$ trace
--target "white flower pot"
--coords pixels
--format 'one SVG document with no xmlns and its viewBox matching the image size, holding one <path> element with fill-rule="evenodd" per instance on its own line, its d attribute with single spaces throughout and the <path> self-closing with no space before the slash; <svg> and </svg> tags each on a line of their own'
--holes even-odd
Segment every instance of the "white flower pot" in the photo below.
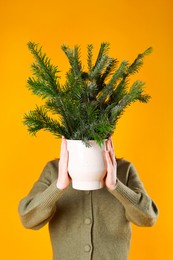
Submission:
<svg viewBox="0 0 173 260">
<path fill-rule="evenodd" d="M 105 149 L 105 144 L 101 147 L 94 141 L 89 141 L 90 145 L 90 147 L 86 147 L 86 146 L 82 141 L 78 140 L 67 140 L 67 148 L 69 152 L 69 157 L 68 168 L 69 174 L 72 179 L 72 186 L 74 189 L 83 190 L 94 190 L 102 188 L 104 185 L 103 179 L 106 173 L 106 169 L 103 152 Z"/>
</svg>

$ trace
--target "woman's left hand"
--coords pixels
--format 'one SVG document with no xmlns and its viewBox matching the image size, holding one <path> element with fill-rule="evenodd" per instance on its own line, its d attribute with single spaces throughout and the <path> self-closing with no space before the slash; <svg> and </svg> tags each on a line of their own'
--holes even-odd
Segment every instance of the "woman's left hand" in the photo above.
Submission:
<svg viewBox="0 0 173 260">
<path fill-rule="evenodd" d="M 107 141 L 106 144 L 105 158 L 106 166 L 107 171 L 105 179 L 105 185 L 106 185 L 108 189 L 112 190 L 116 189 L 115 188 L 117 177 L 117 163 L 115 157 L 113 145 L 111 136 Z"/>
</svg>

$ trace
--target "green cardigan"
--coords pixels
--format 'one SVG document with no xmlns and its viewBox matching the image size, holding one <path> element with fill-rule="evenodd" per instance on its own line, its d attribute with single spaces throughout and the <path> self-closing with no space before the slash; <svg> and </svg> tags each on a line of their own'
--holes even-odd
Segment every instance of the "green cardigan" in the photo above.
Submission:
<svg viewBox="0 0 173 260">
<path fill-rule="evenodd" d="M 58 160 L 51 161 L 45 167 L 40 177 L 33 187 L 28 195 L 20 201 L 19 208 L 19 214 L 24 227 L 32 229 L 39 229 L 48 222 L 53 251 L 53 260 L 60 260 L 127 260 L 128 256 L 131 237 L 131 229 L 130 222 L 140 226 L 152 226 L 156 221 L 158 214 L 158 210 L 156 205 L 147 194 L 140 180 L 133 164 L 123 159 L 117 159 L 117 182 L 115 190 L 111 191 L 105 187 L 101 189 L 92 191 L 82 191 L 73 189 L 71 185 L 64 191 L 58 189 L 56 186 L 58 171 Z"/>
</svg>

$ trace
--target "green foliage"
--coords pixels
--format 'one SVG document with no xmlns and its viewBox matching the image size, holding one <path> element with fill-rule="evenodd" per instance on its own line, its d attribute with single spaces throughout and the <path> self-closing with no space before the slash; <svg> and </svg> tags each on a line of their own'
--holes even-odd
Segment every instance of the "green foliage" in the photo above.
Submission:
<svg viewBox="0 0 173 260">
<path fill-rule="evenodd" d="M 129 79 L 131 75 L 138 72 L 143 64 L 143 58 L 152 52 L 152 48 L 149 48 L 138 56 L 130 65 L 127 60 L 122 61 L 118 67 L 118 61 L 108 55 L 109 49 L 109 43 L 105 42 L 101 43 L 100 49 L 95 64 L 93 61 L 93 44 L 87 45 L 87 71 L 83 70 L 81 59 L 80 47 L 77 44 L 73 49 L 63 44 L 62 49 L 68 59 L 70 65 L 70 69 L 66 74 L 66 82 L 61 86 L 60 81 L 58 67 L 53 65 L 47 56 L 37 44 L 33 42 L 29 42 L 28 47 L 34 57 L 35 62 L 31 65 L 33 76 L 28 78 L 27 85 L 33 94 L 40 96 L 46 102 L 40 107 L 36 106 L 35 110 L 27 112 L 24 116 L 24 123 L 28 128 L 29 133 L 34 135 L 42 129 L 49 132 L 58 137 L 63 136 L 68 139 L 81 140 L 87 145 L 89 140 L 94 140 L 101 145 L 104 139 L 108 138 L 114 131 L 118 120 L 123 114 L 125 109 L 133 103 L 137 101 L 145 103 L 149 102 L 150 96 L 144 93 L 144 82 L 136 80 L 129 89 Z"/>
</svg>

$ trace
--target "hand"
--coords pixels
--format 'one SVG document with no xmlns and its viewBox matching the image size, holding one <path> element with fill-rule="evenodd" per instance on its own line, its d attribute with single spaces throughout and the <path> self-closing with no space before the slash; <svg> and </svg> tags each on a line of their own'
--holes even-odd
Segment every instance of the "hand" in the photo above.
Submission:
<svg viewBox="0 0 173 260">
<path fill-rule="evenodd" d="M 71 179 L 68 173 L 68 157 L 67 142 L 65 138 L 63 137 L 62 136 L 61 150 L 60 154 L 59 167 L 59 171 L 57 183 L 57 188 L 61 189 L 62 190 L 67 188 L 71 181 Z"/>
<path fill-rule="evenodd" d="M 105 179 L 105 185 L 106 185 L 108 189 L 113 190 L 115 189 L 117 174 L 117 163 L 115 157 L 113 145 L 111 136 L 107 141 L 106 143 L 105 160 L 106 164 L 107 172 Z"/>
</svg>

